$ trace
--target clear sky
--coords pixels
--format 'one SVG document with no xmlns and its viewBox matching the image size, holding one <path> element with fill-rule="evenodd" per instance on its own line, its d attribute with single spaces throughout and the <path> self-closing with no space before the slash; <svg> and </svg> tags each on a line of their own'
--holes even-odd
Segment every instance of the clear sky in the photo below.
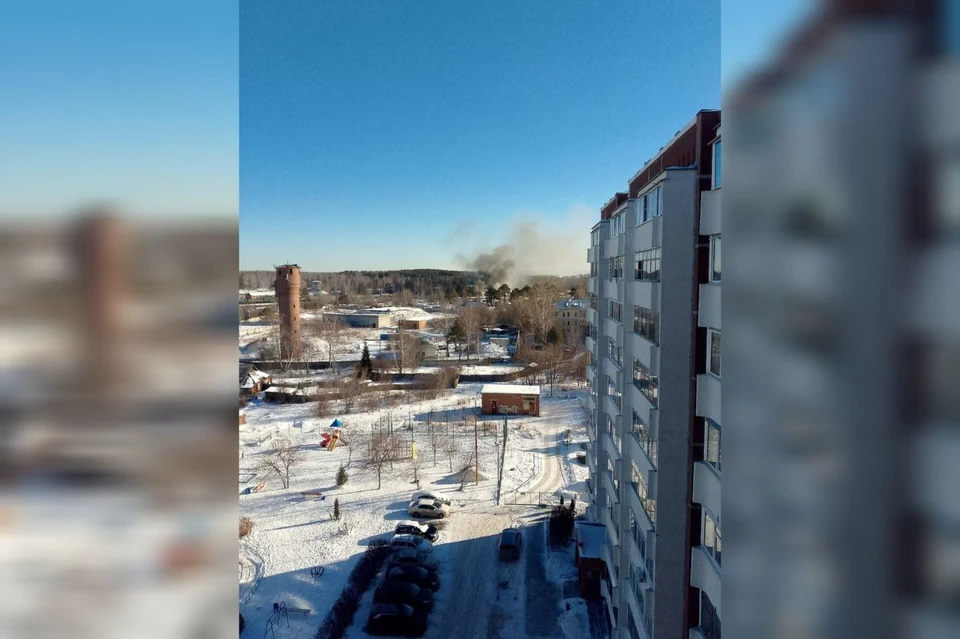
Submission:
<svg viewBox="0 0 960 639">
<path fill-rule="evenodd" d="M 68 1 L 9 0 L 0 8 L 0 213 L 28 219 L 66 213 L 75 207 L 103 198 L 114 201 L 132 215 L 181 216 L 200 214 L 237 215 L 238 206 L 238 9 L 234 2 L 82 0 Z"/>
<path fill-rule="evenodd" d="M 316 270 L 459 267 L 454 255 L 506 243 L 517 220 L 535 216 L 542 234 L 570 240 L 578 272 L 584 272 L 589 231 L 601 205 L 702 108 L 720 107 L 720 3 L 706 0 L 617 2 L 495 1 L 468 3 L 381 1 L 345 2 L 252 0 L 241 4 L 241 111 L 241 267 L 253 269 L 291 261 Z"/>
</svg>

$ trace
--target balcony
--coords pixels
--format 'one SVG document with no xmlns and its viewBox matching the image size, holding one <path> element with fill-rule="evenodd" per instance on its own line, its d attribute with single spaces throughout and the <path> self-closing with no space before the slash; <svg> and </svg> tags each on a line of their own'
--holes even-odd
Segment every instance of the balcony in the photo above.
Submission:
<svg viewBox="0 0 960 639">
<path fill-rule="evenodd" d="M 697 389 L 696 414 L 704 417 L 708 417 L 721 425 L 721 384 L 720 379 L 711 374 L 701 374 L 697 376 Z"/>
<path fill-rule="evenodd" d="M 602 439 L 604 449 L 608 454 L 613 462 L 618 462 L 621 458 L 621 451 L 616 447 L 616 443 L 610 433 L 604 432 Z M 617 477 L 618 481 L 619 477 Z"/>
<path fill-rule="evenodd" d="M 721 617 L 721 580 L 720 569 L 710 555 L 708 550 L 702 546 L 697 546 L 691 549 L 691 585 L 704 591 L 715 607 L 718 617 Z"/>
<path fill-rule="evenodd" d="M 614 397 L 608 395 L 604 395 L 604 411 L 608 414 L 612 416 L 621 416 L 621 410 Z"/>
<path fill-rule="evenodd" d="M 722 330 L 721 321 L 721 287 L 720 283 L 708 283 L 699 285 L 699 292 L 700 298 L 699 303 L 698 322 L 698 326 L 703 327 L 710 327 L 718 330 Z"/>
<path fill-rule="evenodd" d="M 721 209 L 721 189 L 701 192 L 700 235 L 713 235 L 721 233 L 722 226 Z"/>
<path fill-rule="evenodd" d="M 718 516 L 722 518 L 721 509 L 721 478 L 713 466 L 706 462 L 701 461 L 694 464 L 693 490 L 693 501 L 706 506 Z"/>
<path fill-rule="evenodd" d="M 589 334 L 585 336 L 585 346 L 586 350 L 592 353 L 596 354 L 597 345 L 596 340 Z"/>
<path fill-rule="evenodd" d="M 597 294 L 597 278 L 589 277 L 586 283 L 586 289 L 588 294 Z"/>
</svg>

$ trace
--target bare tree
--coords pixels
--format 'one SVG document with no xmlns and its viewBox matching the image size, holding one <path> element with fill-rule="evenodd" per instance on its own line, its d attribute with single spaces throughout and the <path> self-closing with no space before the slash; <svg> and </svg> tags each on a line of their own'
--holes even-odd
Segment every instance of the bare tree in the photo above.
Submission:
<svg viewBox="0 0 960 639">
<path fill-rule="evenodd" d="M 458 318 L 459 323 L 463 330 L 467 343 L 472 345 L 479 357 L 484 324 L 487 314 L 485 308 L 477 306 L 466 306 L 459 311 Z"/>
<path fill-rule="evenodd" d="M 381 477 L 383 468 L 394 459 L 397 447 L 397 442 L 395 437 L 386 432 L 378 432 L 371 437 L 368 448 L 367 456 L 364 462 L 364 467 L 376 469 L 378 484 L 377 489 L 379 490 L 382 484 Z"/>
<path fill-rule="evenodd" d="M 352 411 L 357 400 L 361 393 L 360 381 L 354 376 L 350 376 L 344 380 L 340 388 L 340 398 L 342 402 L 344 413 L 348 414 Z"/>
<path fill-rule="evenodd" d="M 476 460 L 473 451 L 471 451 L 467 454 L 463 454 L 460 458 L 458 465 L 460 469 L 460 485 L 459 490 L 463 490 L 469 472 L 472 468 L 477 475 L 477 478 L 479 473 L 479 467 L 474 469 Z"/>
<path fill-rule="evenodd" d="M 435 422 L 428 420 L 427 426 L 428 440 L 428 444 L 432 451 L 434 468 L 437 464 L 437 453 L 440 449 L 443 443 L 443 432 Z"/>
<path fill-rule="evenodd" d="M 414 458 L 413 456 L 409 462 L 410 469 L 413 471 L 413 480 L 419 487 L 419 472 L 422 467 L 423 461 L 422 455 L 416 455 Z"/>
<path fill-rule="evenodd" d="M 302 460 L 302 451 L 297 447 L 293 447 L 288 442 L 280 445 L 270 454 L 261 461 L 260 470 L 267 475 L 275 475 L 279 478 L 284 489 L 289 488 L 290 478 L 290 473 L 293 467 Z"/>
<path fill-rule="evenodd" d="M 335 352 L 341 343 L 345 327 L 341 320 L 337 316 L 330 313 L 318 313 L 315 318 L 306 323 L 305 327 L 309 333 L 325 342 L 326 346 L 326 353 L 330 369 L 335 371 L 339 368 Z"/>
<path fill-rule="evenodd" d="M 395 345 L 395 363 L 398 374 L 403 374 L 405 366 L 408 369 L 415 367 L 419 359 L 421 341 L 419 336 L 399 329 L 397 339 Z"/>
<path fill-rule="evenodd" d="M 442 445 L 442 449 L 448 460 L 449 466 L 449 471 L 452 473 L 454 469 L 453 465 L 458 451 L 455 439 L 451 429 L 451 431 L 443 442 Z"/>
</svg>

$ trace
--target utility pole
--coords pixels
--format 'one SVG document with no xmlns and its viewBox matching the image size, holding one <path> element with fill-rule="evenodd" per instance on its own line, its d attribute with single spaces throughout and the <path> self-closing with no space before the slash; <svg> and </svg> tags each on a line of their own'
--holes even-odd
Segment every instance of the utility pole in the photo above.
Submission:
<svg viewBox="0 0 960 639">
<path fill-rule="evenodd" d="M 476 416 L 474 416 L 475 432 L 475 485 L 478 485 L 479 481 L 479 466 L 478 443 L 478 422 Z"/>
</svg>

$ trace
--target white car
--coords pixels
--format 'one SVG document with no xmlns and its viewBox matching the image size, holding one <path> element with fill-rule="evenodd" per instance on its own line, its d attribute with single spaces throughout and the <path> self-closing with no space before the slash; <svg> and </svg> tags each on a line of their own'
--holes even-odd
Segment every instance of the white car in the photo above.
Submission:
<svg viewBox="0 0 960 639">
<path fill-rule="evenodd" d="M 440 502 L 448 506 L 451 506 L 451 499 L 441 494 L 430 491 L 418 491 L 413 494 L 412 499 L 414 501 L 421 499 L 427 499 Z"/>
<path fill-rule="evenodd" d="M 435 500 L 424 498 L 411 502 L 408 507 L 408 511 L 410 515 L 420 517 L 442 519 L 449 515 L 450 509 L 448 505 Z"/>
<path fill-rule="evenodd" d="M 390 542 L 390 546 L 391 550 L 420 550 L 428 554 L 432 553 L 433 544 L 425 538 L 413 535 L 403 534 L 394 536 Z"/>
</svg>

